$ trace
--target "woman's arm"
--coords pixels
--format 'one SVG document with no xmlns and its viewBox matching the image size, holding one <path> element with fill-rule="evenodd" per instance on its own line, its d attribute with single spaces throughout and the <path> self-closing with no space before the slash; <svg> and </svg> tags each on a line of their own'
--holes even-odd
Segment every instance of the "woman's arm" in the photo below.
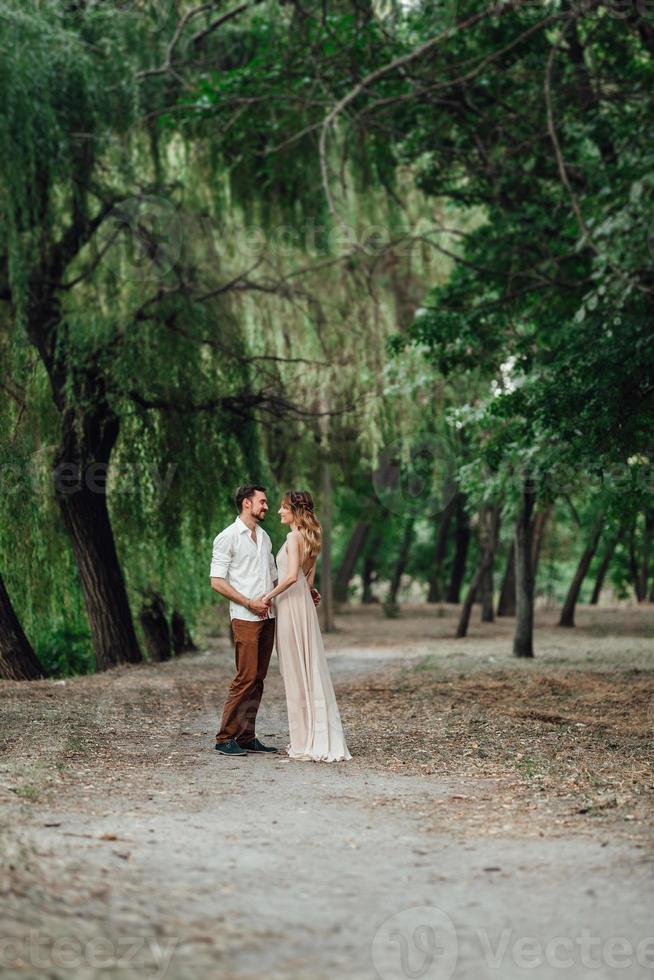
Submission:
<svg viewBox="0 0 654 980">
<path fill-rule="evenodd" d="M 297 582 L 299 576 L 300 562 L 299 535 L 295 532 L 291 532 L 287 537 L 286 545 L 288 558 L 288 574 L 274 589 L 261 597 L 261 601 L 267 602 L 282 593 L 292 585 Z"/>
<path fill-rule="evenodd" d="M 312 588 L 314 583 L 317 565 L 317 563 L 314 559 L 314 562 L 309 572 L 306 576 L 309 588 Z"/>
</svg>

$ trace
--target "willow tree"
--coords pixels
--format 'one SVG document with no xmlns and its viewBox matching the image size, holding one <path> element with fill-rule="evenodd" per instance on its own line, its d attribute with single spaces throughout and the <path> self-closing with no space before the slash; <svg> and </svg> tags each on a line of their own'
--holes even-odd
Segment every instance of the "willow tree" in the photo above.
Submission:
<svg viewBox="0 0 654 980">
<path fill-rule="evenodd" d="M 389 443 L 412 442 L 425 411 L 416 401 L 413 378 L 388 378 L 387 340 L 395 330 L 407 327 L 434 271 L 431 252 L 442 216 L 437 209 L 426 210 L 424 199 L 410 180 L 394 179 L 395 159 L 380 133 L 352 147 L 342 165 L 349 185 L 342 213 L 335 219 L 322 192 L 319 130 L 325 107 L 357 79 L 358 61 L 378 63 L 393 49 L 393 42 L 365 3 L 338 6 L 311 4 L 311 16 L 294 5 L 259 7 L 213 32 L 211 12 L 203 29 L 180 20 L 180 37 L 161 73 L 187 83 L 177 105 L 159 116 L 164 129 L 179 129 L 215 163 L 218 159 L 226 180 L 209 182 L 215 193 L 207 202 L 208 213 L 219 216 L 222 235 L 228 242 L 247 246 L 254 273 L 239 283 L 240 304 L 250 352 L 261 357 L 259 370 L 277 374 L 280 388 L 306 411 L 282 432 L 275 427 L 261 437 L 278 477 L 309 480 L 313 486 L 333 484 L 338 494 L 368 482 L 362 505 L 375 496 L 373 477 L 380 454 Z M 234 221 L 239 208 L 244 228 L 260 233 L 258 248 Z M 222 198 L 229 196 L 230 216 L 221 209 Z"/>
<path fill-rule="evenodd" d="M 183 150 L 173 133 L 167 143 L 152 126 L 152 113 L 171 93 L 148 74 L 176 33 L 177 21 L 173 8 L 158 34 L 139 7 L 36 2 L 3 10 L 3 30 L 12 35 L 0 58 L 5 107 L 0 123 L 0 207 L 6 234 L 1 263 L 1 293 L 11 330 L 28 338 L 48 385 L 57 420 L 56 446 L 51 463 L 51 488 L 74 555 L 98 668 L 141 659 L 108 503 L 112 456 L 137 463 L 136 486 L 148 462 L 146 432 L 160 457 L 174 452 L 184 475 L 216 474 L 231 449 L 230 438 L 246 443 L 252 434 L 248 409 L 268 400 L 268 393 L 251 384 L 241 342 L 210 357 L 201 332 L 211 316 L 225 323 L 225 313 L 216 306 L 226 286 L 217 267 L 208 281 L 183 221 L 183 204 L 174 194 L 184 177 L 193 185 Z M 174 484 L 157 514 L 170 520 L 168 537 L 182 539 L 183 491 Z M 129 527 L 125 494 L 114 501 L 124 529 Z M 128 418 L 130 434 L 139 434 L 130 448 L 119 438 Z M 150 472 L 143 478 L 142 500 L 151 495 L 153 478 Z M 196 464 L 202 440 L 213 466 Z M 222 334 L 223 348 L 233 333 L 233 320 Z M 194 506 L 196 516 L 208 513 L 208 506 Z M 214 421 L 209 438 L 205 437 L 207 417 Z"/>
</svg>

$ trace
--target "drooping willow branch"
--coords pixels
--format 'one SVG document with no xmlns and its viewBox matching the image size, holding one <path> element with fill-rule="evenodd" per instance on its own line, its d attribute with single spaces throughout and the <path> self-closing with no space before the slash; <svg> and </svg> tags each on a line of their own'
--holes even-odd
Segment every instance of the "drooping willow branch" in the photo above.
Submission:
<svg viewBox="0 0 654 980">
<path fill-rule="evenodd" d="M 495 7 L 490 7 L 474 14 L 452 28 L 447 28 L 424 42 L 406 54 L 397 57 L 386 64 L 368 74 L 342 97 L 325 117 L 323 121 L 319 143 L 320 166 L 322 181 L 330 212 L 336 217 L 337 211 L 331 189 L 327 156 L 327 142 L 329 131 L 339 116 L 369 87 L 387 75 L 424 56 L 441 43 L 457 33 L 467 30 L 486 18 L 493 16 L 501 17 L 508 12 L 514 11 L 523 5 L 524 0 L 510 0 Z"/>
</svg>

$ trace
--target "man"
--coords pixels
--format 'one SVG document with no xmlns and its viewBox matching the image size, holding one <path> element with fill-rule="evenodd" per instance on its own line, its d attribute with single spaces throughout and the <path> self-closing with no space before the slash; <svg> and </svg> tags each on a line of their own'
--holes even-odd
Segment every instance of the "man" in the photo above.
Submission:
<svg viewBox="0 0 654 980">
<path fill-rule="evenodd" d="M 263 744 L 255 735 L 255 723 L 274 643 L 275 621 L 272 604 L 262 602 L 260 597 L 274 588 L 277 582 L 277 572 L 270 538 L 260 525 L 265 517 L 268 507 L 265 488 L 256 484 L 238 487 L 235 496 L 238 518 L 214 539 L 210 578 L 212 589 L 230 600 L 230 615 L 235 651 L 236 675 L 231 683 L 214 749 L 227 756 L 243 756 L 249 753 L 273 753 L 278 749 Z"/>
</svg>

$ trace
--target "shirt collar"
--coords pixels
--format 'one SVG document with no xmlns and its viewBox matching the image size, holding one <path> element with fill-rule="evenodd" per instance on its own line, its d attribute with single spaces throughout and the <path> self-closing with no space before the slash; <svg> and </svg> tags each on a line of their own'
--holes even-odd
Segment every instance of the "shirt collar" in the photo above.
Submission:
<svg viewBox="0 0 654 980">
<path fill-rule="evenodd" d="M 241 520 L 240 516 L 237 516 L 235 522 L 237 529 L 241 534 L 246 531 L 251 533 L 251 529 Z"/>
</svg>

